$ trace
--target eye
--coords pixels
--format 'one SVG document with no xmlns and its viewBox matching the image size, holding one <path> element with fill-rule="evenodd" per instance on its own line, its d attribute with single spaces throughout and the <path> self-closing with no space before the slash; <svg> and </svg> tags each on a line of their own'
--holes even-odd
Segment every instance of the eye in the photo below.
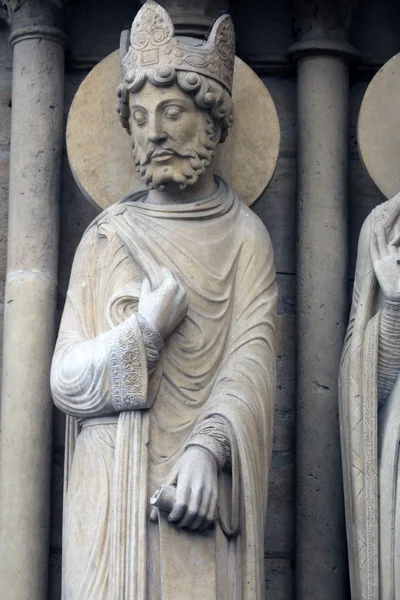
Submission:
<svg viewBox="0 0 400 600">
<path fill-rule="evenodd" d="M 143 125 L 147 120 L 145 114 L 144 115 L 143 111 L 137 110 L 132 114 L 133 118 L 138 125 Z"/>
<path fill-rule="evenodd" d="M 173 105 L 175 106 L 168 106 L 164 111 L 164 116 L 170 119 L 177 119 L 181 114 L 183 112 L 183 108 Z"/>
</svg>

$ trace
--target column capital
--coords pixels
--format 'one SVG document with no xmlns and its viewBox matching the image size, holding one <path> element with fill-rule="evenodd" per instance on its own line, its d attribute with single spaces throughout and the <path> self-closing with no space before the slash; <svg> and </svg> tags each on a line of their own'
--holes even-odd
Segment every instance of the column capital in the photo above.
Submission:
<svg viewBox="0 0 400 600">
<path fill-rule="evenodd" d="M 157 0 L 169 13 L 174 23 L 177 34 L 194 37 L 203 38 L 212 26 L 215 19 L 219 17 L 222 13 L 229 11 L 230 4 L 230 0 Z M 144 4 L 145 0 L 140 0 L 141 4 Z"/>
<path fill-rule="evenodd" d="M 360 5 L 363 0 L 312 0 L 294 0 L 293 5 L 294 28 L 297 38 L 296 43 L 290 47 L 288 53 L 295 59 L 311 55 L 331 55 L 350 61 L 358 58 L 358 52 L 348 41 L 349 29 L 353 11 Z"/>
<path fill-rule="evenodd" d="M 63 30 L 63 9 L 68 0 L 0 0 L 0 18 L 3 18 L 9 24 L 10 30 L 10 42 L 13 46 L 18 42 L 24 39 L 40 38 L 51 39 L 65 46 L 67 38 Z"/>
</svg>

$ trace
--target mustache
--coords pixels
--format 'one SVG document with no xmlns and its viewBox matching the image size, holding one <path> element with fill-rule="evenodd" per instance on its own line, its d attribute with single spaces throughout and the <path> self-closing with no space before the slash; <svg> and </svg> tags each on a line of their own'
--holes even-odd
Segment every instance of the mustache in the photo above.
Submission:
<svg viewBox="0 0 400 600">
<path fill-rule="evenodd" d="M 143 154 L 140 160 L 140 165 L 145 166 L 149 164 L 154 154 L 164 151 L 180 157 L 186 159 L 195 158 L 195 153 L 192 151 L 187 150 L 187 151 L 180 150 L 176 148 L 169 144 L 163 144 L 159 145 L 153 145 L 146 150 Z"/>
</svg>

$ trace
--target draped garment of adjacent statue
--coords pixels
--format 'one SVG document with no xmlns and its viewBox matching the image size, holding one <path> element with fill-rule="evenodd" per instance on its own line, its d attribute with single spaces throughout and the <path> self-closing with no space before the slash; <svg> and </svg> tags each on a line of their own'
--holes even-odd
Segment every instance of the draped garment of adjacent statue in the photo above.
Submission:
<svg viewBox="0 0 400 600">
<path fill-rule="evenodd" d="M 380 400 L 378 394 L 378 365 L 380 316 L 383 299 L 372 264 L 370 248 L 372 236 L 378 224 L 383 223 L 389 240 L 396 224 L 400 223 L 400 194 L 377 207 L 367 218 L 360 234 L 351 314 L 343 352 L 340 374 L 340 409 L 346 516 L 352 596 L 353 600 L 398 600 L 400 596 L 400 492 L 399 461 L 400 423 L 400 387 L 398 379 L 389 396 Z"/>
<path fill-rule="evenodd" d="M 52 389 L 56 404 L 68 414 L 63 583 L 65 600 L 186 600 L 261 600 L 264 596 L 264 531 L 275 390 L 275 319 L 277 299 L 273 254 L 269 236 L 261 222 L 223 181 L 219 179 L 217 192 L 207 200 L 181 205 L 152 205 L 144 203 L 145 192 L 129 196 L 100 215 L 86 231 L 75 258 L 52 370 Z M 170 525 L 161 510 L 157 524 L 148 521 L 149 501 L 183 451 L 196 424 L 214 414 L 224 421 L 229 432 L 232 457 L 232 468 L 219 475 L 220 510 L 217 525 L 203 533 L 189 532 Z M 154 371 L 147 373 L 139 330 L 132 330 L 122 342 L 115 337 L 128 317 L 135 313 L 141 283 L 146 276 L 154 286 L 157 282 L 157 269 L 168 268 L 183 284 L 189 296 L 189 313 L 166 342 L 162 357 Z M 109 398 L 121 392 L 121 368 L 125 393 L 152 395 L 154 403 L 148 410 L 122 410 L 117 414 Z"/>
</svg>

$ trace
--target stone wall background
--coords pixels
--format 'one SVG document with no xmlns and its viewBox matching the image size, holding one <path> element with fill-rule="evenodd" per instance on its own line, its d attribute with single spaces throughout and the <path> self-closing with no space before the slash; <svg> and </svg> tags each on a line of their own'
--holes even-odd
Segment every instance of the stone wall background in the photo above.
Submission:
<svg viewBox="0 0 400 600">
<path fill-rule="evenodd" d="M 290 0 L 249 0 L 245 3 L 233 0 L 232 9 L 237 33 L 238 55 L 249 63 L 261 77 L 275 100 L 281 124 L 281 147 L 276 173 L 267 191 L 254 207 L 270 232 L 275 252 L 280 294 L 278 383 L 272 469 L 270 480 L 268 515 L 265 538 L 265 564 L 266 598 L 276 600 L 290 600 L 294 599 L 295 491 L 295 403 L 296 381 L 296 69 L 286 58 L 287 49 L 294 42 Z M 354 270 L 358 233 L 365 217 L 383 198 L 360 163 L 356 137 L 357 117 L 365 88 L 379 66 L 400 50 L 400 11 L 395 0 L 363 0 L 353 19 L 352 41 L 362 54 L 362 60 L 351 74 L 351 122 L 349 131 L 350 159 L 349 185 L 350 189 L 349 221 L 350 225 L 350 291 Z M 118 46 L 120 31 L 129 27 L 139 3 L 134 0 L 115 0 L 111 3 L 100 3 L 95 0 L 71 0 L 67 12 L 67 30 L 69 41 L 66 67 L 65 118 L 74 95 L 82 80 L 93 66 Z M 6 258 L 9 145 L 10 138 L 12 54 L 8 44 L 8 29 L 0 20 L 0 334 L 1 338 Z M 58 307 L 61 316 L 74 252 L 85 229 L 97 213 L 83 197 L 72 178 L 65 150 L 62 190 Z M 61 526 L 64 438 L 64 417 L 54 409 L 52 522 L 49 600 L 60 600 Z"/>
</svg>

